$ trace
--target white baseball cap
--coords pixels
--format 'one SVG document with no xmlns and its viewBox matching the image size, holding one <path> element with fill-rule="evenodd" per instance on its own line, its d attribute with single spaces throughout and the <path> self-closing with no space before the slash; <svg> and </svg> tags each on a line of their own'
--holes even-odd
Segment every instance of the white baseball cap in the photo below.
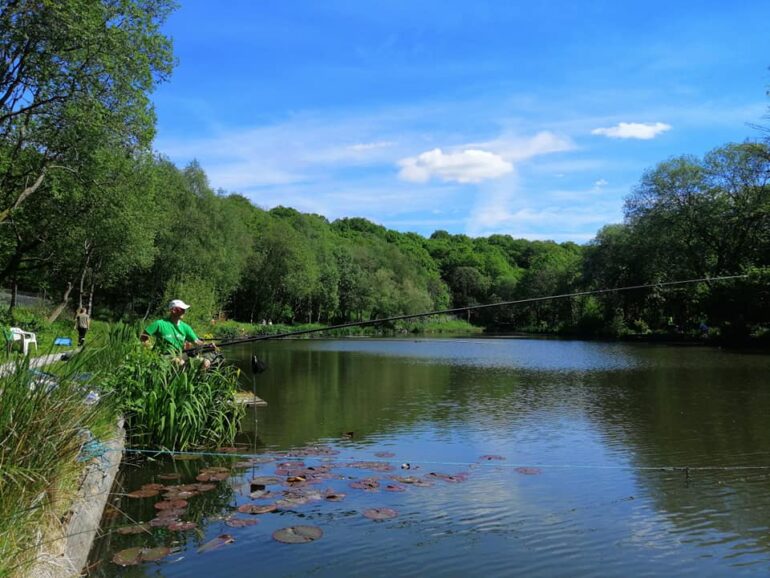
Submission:
<svg viewBox="0 0 770 578">
<path fill-rule="evenodd" d="M 171 309 L 177 308 L 185 310 L 186 310 L 191 307 L 183 301 L 179 299 L 175 299 L 171 301 L 170 300 L 168 308 Z"/>
</svg>

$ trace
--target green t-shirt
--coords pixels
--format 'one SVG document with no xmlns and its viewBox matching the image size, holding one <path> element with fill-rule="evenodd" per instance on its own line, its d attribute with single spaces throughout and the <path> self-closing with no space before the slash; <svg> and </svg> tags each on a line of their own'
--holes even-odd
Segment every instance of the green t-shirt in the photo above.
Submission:
<svg viewBox="0 0 770 578">
<path fill-rule="evenodd" d="M 183 350 L 185 341 L 196 342 L 198 337 L 190 326 L 181 320 L 175 325 L 170 321 L 165 319 L 161 319 L 150 324 L 145 330 L 146 334 L 156 337 L 155 346 L 166 352 L 180 352 Z"/>
</svg>

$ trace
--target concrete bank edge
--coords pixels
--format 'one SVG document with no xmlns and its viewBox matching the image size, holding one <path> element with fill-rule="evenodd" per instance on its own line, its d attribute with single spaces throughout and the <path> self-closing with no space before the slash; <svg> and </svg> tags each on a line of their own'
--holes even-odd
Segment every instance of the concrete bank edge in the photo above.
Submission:
<svg viewBox="0 0 770 578">
<path fill-rule="evenodd" d="M 91 548 L 99 528 L 102 515 L 121 462 L 125 445 L 125 432 L 123 420 L 119 420 L 116 436 L 104 444 L 107 450 L 102 457 L 93 459 L 86 468 L 86 472 L 76 497 L 69 511 L 66 522 L 62 527 L 60 539 L 53 543 L 51 548 L 44 548 L 39 554 L 36 562 L 27 575 L 30 578 L 69 578 L 82 575 Z"/>
</svg>

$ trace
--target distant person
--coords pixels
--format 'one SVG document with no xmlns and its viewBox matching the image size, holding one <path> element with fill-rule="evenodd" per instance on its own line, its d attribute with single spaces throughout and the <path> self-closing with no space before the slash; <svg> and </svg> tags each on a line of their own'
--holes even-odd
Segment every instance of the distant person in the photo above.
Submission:
<svg viewBox="0 0 770 578">
<path fill-rule="evenodd" d="M 75 328 L 78 333 L 78 346 L 81 347 L 84 345 L 86 333 L 87 333 L 90 327 L 90 317 L 85 308 L 81 307 L 77 310 L 75 317 Z"/>
<path fill-rule="evenodd" d="M 197 347 L 205 345 L 198 337 L 190 325 L 181 320 L 190 306 L 180 299 L 174 299 L 168 304 L 169 315 L 168 319 L 160 319 L 153 322 L 145 329 L 139 339 L 145 344 L 152 335 L 154 339 L 154 347 L 164 353 L 171 354 L 184 363 L 184 352 L 186 344 L 192 344 Z M 204 359 L 204 367 L 208 368 L 210 364 L 209 359 Z"/>
</svg>

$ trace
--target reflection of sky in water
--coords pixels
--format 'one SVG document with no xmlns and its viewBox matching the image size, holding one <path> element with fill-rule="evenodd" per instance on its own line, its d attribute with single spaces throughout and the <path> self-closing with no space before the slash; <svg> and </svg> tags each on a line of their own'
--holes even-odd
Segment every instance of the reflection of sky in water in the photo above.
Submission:
<svg viewBox="0 0 770 578">
<path fill-rule="evenodd" d="M 572 341 L 517 339 L 465 339 L 461 340 L 423 339 L 398 339 L 394 340 L 340 340 L 320 341 L 314 345 L 314 349 L 329 351 L 342 351 L 364 353 L 374 355 L 422 359 L 431 363 L 449 363 L 455 365 L 468 365 L 484 367 L 507 367 L 548 371 L 578 371 L 627 369 L 636 365 L 639 361 L 626 345 Z"/>
</svg>

